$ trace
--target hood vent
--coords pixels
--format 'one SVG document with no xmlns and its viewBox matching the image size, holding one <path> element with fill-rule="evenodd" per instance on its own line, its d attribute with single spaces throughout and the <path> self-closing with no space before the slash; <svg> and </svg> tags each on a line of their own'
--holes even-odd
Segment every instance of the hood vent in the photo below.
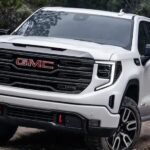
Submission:
<svg viewBox="0 0 150 150">
<path fill-rule="evenodd" d="M 67 49 L 58 48 L 54 47 L 40 46 L 27 44 L 13 43 L 14 46 L 21 47 L 28 47 L 26 46 L 32 47 L 45 48 L 52 49 L 50 50 L 57 51 L 65 51 Z"/>
</svg>

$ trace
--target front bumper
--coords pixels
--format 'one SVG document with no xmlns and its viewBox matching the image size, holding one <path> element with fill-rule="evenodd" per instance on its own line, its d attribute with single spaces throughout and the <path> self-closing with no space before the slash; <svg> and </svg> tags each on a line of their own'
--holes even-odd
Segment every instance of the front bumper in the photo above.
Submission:
<svg viewBox="0 0 150 150">
<path fill-rule="evenodd" d="M 28 110 L 35 110 L 41 113 L 44 111 L 52 112 L 56 112 L 59 114 L 67 114 L 74 115 L 78 118 L 82 120 L 82 126 L 79 131 L 81 131 L 87 134 L 92 134 L 96 135 L 97 134 L 100 136 L 108 136 L 112 134 L 118 126 L 120 117 L 119 114 L 112 114 L 106 107 L 102 106 L 82 105 L 76 104 L 78 105 L 73 104 L 59 103 L 53 102 L 49 102 L 32 99 L 17 97 L 8 96 L 0 95 L 0 105 L 1 103 L 4 107 L 10 106 L 16 108 L 16 107 L 21 109 L 25 108 Z M 44 121 L 34 120 L 29 118 L 14 116 L 2 115 L 0 118 L 7 121 L 18 123 L 18 125 L 27 126 L 32 126 L 32 124 L 36 124 L 35 125 L 34 127 L 38 127 L 38 124 L 46 125 L 48 127 L 60 128 L 64 129 L 79 130 L 80 129 L 74 128 L 67 127 L 63 125 L 63 126 L 54 122 Z M 95 120 L 100 121 L 99 126 L 95 127 L 92 127 L 87 124 L 89 123 L 87 122 Z"/>
</svg>

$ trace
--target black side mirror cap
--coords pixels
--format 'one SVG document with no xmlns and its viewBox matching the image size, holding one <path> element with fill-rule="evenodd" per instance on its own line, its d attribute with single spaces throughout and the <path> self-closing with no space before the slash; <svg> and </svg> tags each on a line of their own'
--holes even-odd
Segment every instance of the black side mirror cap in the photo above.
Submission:
<svg viewBox="0 0 150 150">
<path fill-rule="evenodd" d="M 0 35 L 6 35 L 10 34 L 10 30 L 8 29 L 0 29 Z"/>
</svg>

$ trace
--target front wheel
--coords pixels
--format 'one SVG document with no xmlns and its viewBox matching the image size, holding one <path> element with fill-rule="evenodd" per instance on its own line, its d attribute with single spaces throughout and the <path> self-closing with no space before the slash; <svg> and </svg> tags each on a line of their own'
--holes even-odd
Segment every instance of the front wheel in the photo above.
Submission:
<svg viewBox="0 0 150 150">
<path fill-rule="evenodd" d="M 131 98 L 125 97 L 120 110 L 120 122 L 118 128 L 112 137 L 105 138 L 95 137 L 88 137 L 88 146 L 90 150 L 129 150 L 133 148 L 140 135 L 141 127 L 141 119 L 139 111 L 137 105 Z"/>
</svg>

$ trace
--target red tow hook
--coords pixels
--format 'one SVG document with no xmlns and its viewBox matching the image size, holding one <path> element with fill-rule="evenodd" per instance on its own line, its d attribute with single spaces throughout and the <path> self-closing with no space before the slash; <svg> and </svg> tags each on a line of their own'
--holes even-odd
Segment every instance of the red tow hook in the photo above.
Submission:
<svg viewBox="0 0 150 150">
<path fill-rule="evenodd" d="M 58 118 L 58 122 L 59 124 L 63 124 L 63 117 L 61 113 Z"/>
</svg>

